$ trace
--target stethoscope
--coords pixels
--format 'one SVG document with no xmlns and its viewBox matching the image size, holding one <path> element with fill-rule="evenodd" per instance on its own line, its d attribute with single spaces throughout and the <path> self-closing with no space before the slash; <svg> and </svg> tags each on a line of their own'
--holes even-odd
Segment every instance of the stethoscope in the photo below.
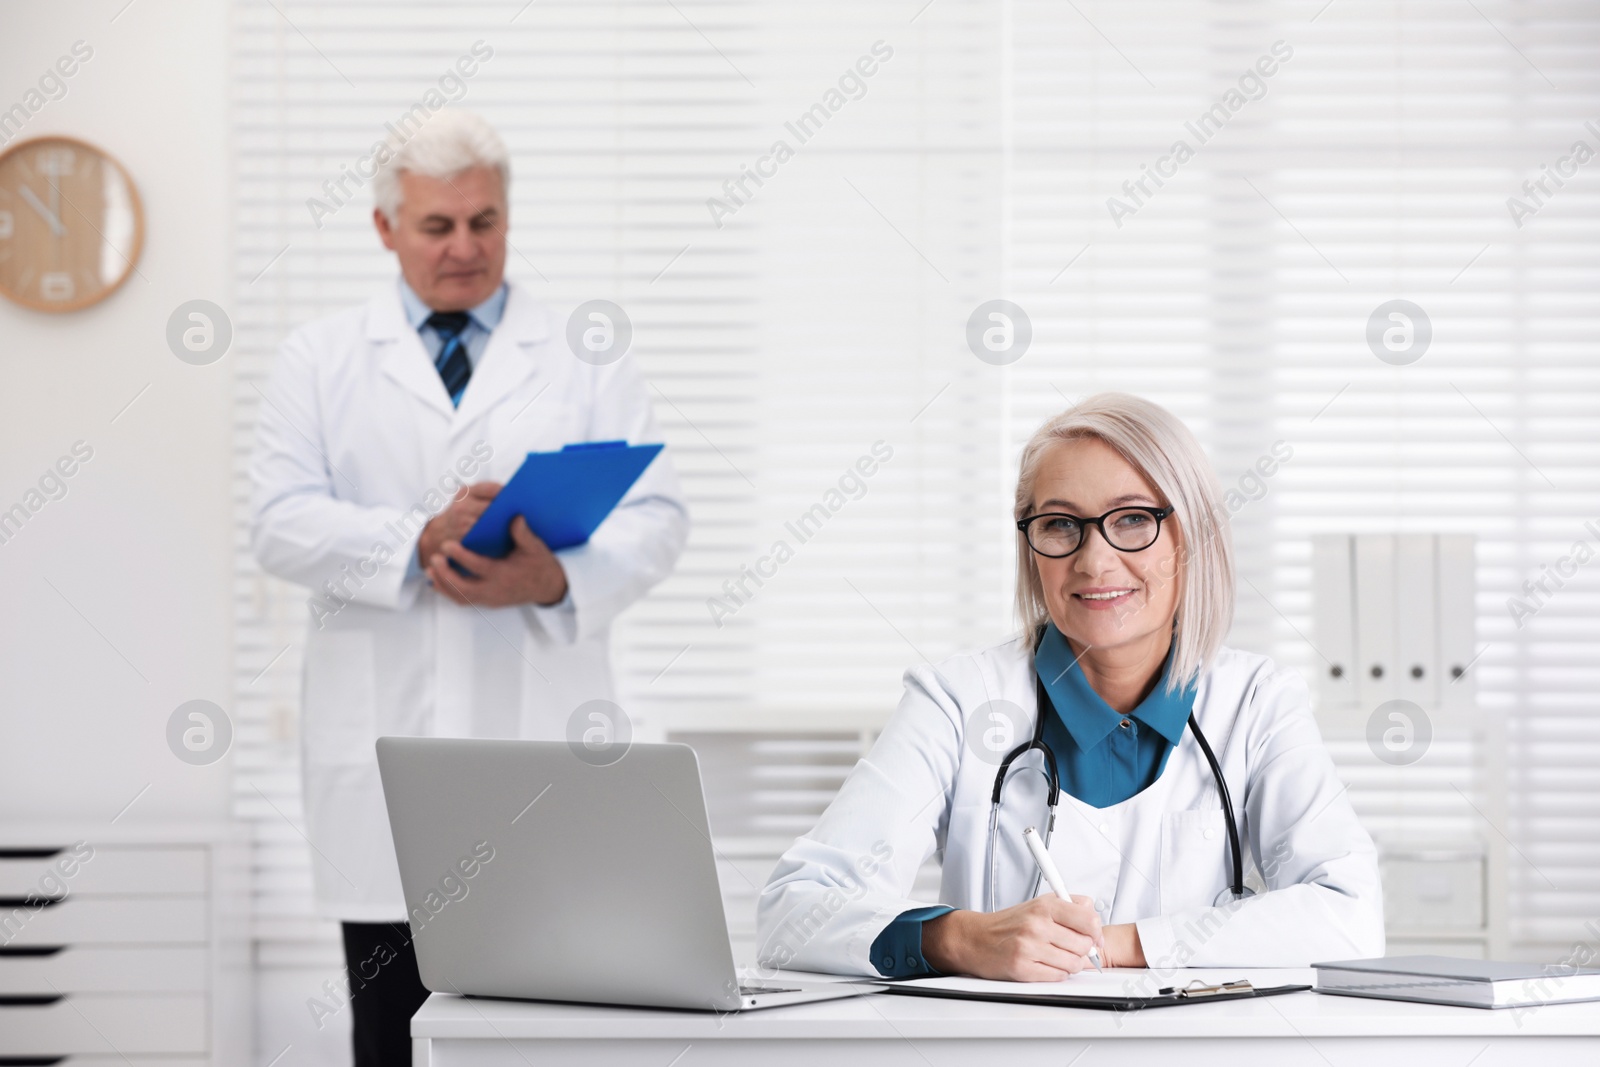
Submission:
<svg viewBox="0 0 1600 1067">
<path fill-rule="evenodd" d="M 1042 843 L 1048 848 L 1060 800 L 1060 787 L 1055 755 L 1043 736 L 1045 718 L 1055 710 L 1041 678 L 1035 675 L 1037 711 L 1033 737 L 1011 750 L 1001 763 L 992 791 L 986 866 L 987 870 L 985 912 L 992 912 L 997 897 L 995 860 L 1002 795 L 1011 766 L 1018 759 L 1034 749 L 1041 753 L 1047 786 L 1048 817 Z M 1210 767 L 1222 804 L 1228 838 L 1231 872 L 1230 884 L 1218 896 L 1214 902 L 1217 907 L 1255 894 L 1243 884 L 1242 851 L 1229 791 L 1214 753 L 1191 711 L 1187 723 Z M 1038 895 L 1041 872 L 1036 871 L 1028 898 Z"/>
</svg>

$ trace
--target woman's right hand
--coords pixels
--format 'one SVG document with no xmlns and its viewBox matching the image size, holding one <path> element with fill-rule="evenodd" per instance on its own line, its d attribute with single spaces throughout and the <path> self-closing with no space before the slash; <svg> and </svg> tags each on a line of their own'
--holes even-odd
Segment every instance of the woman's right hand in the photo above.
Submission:
<svg viewBox="0 0 1600 1067">
<path fill-rule="evenodd" d="M 955 911 L 924 922 L 922 930 L 922 953 L 927 962 L 942 973 L 1012 981 L 1059 981 L 1088 967 L 1087 955 L 1091 946 L 1103 944 L 1100 921 L 1089 897 L 1074 896 L 1069 903 L 1048 892 L 1031 900 L 994 913 Z"/>
</svg>

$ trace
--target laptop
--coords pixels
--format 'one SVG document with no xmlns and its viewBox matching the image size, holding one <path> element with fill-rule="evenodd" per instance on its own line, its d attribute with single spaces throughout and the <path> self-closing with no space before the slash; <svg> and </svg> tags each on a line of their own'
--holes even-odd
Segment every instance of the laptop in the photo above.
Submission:
<svg viewBox="0 0 1600 1067">
<path fill-rule="evenodd" d="M 848 997 L 872 991 L 867 985 L 843 981 L 763 981 L 736 973 L 696 755 L 684 744 L 632 744 L 618 761 L 599 767 L 566 742 L 398 737 L 380 737 L 375 746 L 421 979 L 429 990 L 456 994 L 729 1012 Z"/>
</svg>

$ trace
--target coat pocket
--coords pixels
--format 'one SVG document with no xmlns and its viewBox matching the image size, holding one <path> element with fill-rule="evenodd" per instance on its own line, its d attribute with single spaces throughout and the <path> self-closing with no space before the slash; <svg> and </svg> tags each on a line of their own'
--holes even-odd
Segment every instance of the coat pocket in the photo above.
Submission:
<svg viewBox="0 0 1600 1067">
<path fill-rule="evenodd" d="M 1213 906 L 1228 884 L 1229 846 L 1224 816 L 1221 808 L 1178 811 L 1165 814 L 1162 821 L 1161 864 L 1159 879 L 1162 914 L 1171 914 L 1189 909 Z"/>
<path fill-rule="evenodd" d="M 329 630 L 309 636 L 305 655 L 301 726 L 305 763 L 332 766 L 367 763 L 375 761 L 376 717 L 376 678 L 373 634 L 365 630 Z"/>
</svg>

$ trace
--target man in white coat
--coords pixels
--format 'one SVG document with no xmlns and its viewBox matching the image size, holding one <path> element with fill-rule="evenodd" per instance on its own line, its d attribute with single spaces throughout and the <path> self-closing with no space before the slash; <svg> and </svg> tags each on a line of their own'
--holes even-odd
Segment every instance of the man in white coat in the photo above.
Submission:
<svg viewBox="0 0 1600 1067">
<path fill-rule="evenodd" d="M 505 281 L 509 158 L 496 131 L 471 113 L 447 110 L 379 155 L 373 219 L 380 238 L 398 259 L 401 277 L 365 303 L 298 327 L 283 343 L 261 411 L 253 466 L 252 545 L 266 571 L 311 588 L 301 710 L 305 807 L 319 913 L 341 921 L 351 989 L 356 1065 L 409 1062 L 408 1019 L 427 994 L 419 983 L 374 750 L 375 737 L 383 734 L 561 739 L 580 704 L 613 697 L 608 631 L 612 620 L 670 572 L 686 539 L 688 519 L 668 456 L 662 452 L 586 544 L 554 553 L 517 519 L 512 553 L 497 561 L 475 556 L 458 543 L 528 451 L 550 451 L 576 441 L 659 441 L 649 401 L 630 359 L 570 351 L 563 324 L 519 286 Z"/>
</svg>

